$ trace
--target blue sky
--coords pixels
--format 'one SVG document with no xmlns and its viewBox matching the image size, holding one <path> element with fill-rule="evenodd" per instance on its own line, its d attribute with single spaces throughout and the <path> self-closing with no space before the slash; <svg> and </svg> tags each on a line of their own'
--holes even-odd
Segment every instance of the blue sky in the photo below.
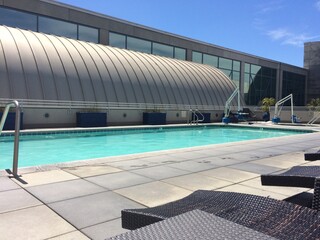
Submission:
<svg viewBox="0 0 320 240">
<path fill-rule="evenodd" d="M 316 41 L 320 41 L 320 0 L 229 0 L 225 1 L 221 0 L 135 0 L 92 0 L 88 1 L 80 0 L 58 0 L 61 2 L 143 25 L 227 48 L 270 59 L 298 66 L 303 67 L 303 48 L 304 42 Z"/>
</svg>

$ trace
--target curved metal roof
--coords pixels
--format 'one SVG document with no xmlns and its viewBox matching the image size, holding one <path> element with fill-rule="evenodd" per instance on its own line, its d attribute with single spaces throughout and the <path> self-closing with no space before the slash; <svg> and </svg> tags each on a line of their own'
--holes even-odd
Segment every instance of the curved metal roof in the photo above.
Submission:
<svg viewBox="0 0 320 240">
<path fill-rule="evenodd" d="M 232 81 L 218 69 L 205 65 L 147 54 L 54 36 L 35 32 L 0 26 L 0 98 L 23 99 L 111 102 L 136 103 L 171 104 L 202 105 L 214 105 L 223 106 L 235 87 Z"/>
</svg>

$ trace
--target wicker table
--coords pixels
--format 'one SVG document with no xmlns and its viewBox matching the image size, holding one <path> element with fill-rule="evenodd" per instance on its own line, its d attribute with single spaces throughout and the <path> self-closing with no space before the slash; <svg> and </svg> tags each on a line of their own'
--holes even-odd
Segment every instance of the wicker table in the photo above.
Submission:
<svg viewBox="0 0 320 240">
<path fill-rule="evenodd" d="M 224 239 L 229 240 L 239 239 L 243 240 L 260 239 L 275 239 L 275 238 L 233 222 L 227 220 L 200 210 L 194 210 L 147 226 L 110 238 L 114 240 L 131 240 L 135 239 L 139 240 L 162 239 L 186 240 L 203 239 Z"/>
</svg>

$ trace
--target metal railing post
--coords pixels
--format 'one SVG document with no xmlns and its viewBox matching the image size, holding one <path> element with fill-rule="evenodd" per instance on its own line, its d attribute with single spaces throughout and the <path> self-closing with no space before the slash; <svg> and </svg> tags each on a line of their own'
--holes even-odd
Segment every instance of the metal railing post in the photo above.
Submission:
<svg viewBox="0 0 320 240">
<path fill-rule="evenodd" d="M 14 147 L 13 164 L 13 168 L 12 166 L 14 176 L 18 176 L 18 164 L 19 146 L 20 126 L 20 117 L 21 113 L 19 104 L 16 100 L 15 103 L 16 111 L 15 122 L 15 132 Z"/>
<path fill-rule="evenodd" d="M 13 162 L 12 173 L 16 178 L 18 175 L 18 165 L 19 145 L 20 125 L 20 106 L 18 101 L 14 100 L 6 105 L 2 118 L 0 122 L 0 135 L 2 131 L 8 114 L 11 107 L 15 107 L 15 114 L 16 112 L 15 121 L 15 132 L 14 145 Z"/>
</svg>

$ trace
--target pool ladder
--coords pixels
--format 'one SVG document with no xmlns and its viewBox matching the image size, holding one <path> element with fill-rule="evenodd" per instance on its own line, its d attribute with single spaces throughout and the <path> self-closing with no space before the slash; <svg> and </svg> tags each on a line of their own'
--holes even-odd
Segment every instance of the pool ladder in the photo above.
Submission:
<svg viewBox="0 0 320 240">
<path fill-rule="evenodd" d="M 192 119 L 190 123 L 189 123 L 190 125 L 193 124 L 198 124 L 199 122 L 203 122 L 205 118 L 203 114 L 197 109 L 196 110 L 190 109 L 191 117 Z M 198 117 L 200 116 L 201 118 Z M 188 120 L 189 121 L 189 117 Z"/>
<path fill-rule="evenodd" d="M 12 173 L 14 177 L 18 177 L 18 163 L 19 145 L 20 125 L 20 115 L 21 111 L 20 106 L 18 101 L 15 100 L 7 104 L 3 113 L 0 124 L 0 135 L 1 135 L 7 116 L 11 107 L 15 107 L 16 110 L 15 111 L 16 114 L 15 119 L 15 130 L 14 141 L 14 145 L 13 162 Z"/>
<path fill-rule="evenodd" d="M 319 118 L 320 120 L 320 112 L 314 112 L 314 115 L 307 124 L 307 125 L 311 125 L 315 123 Z"/>
</svg>

